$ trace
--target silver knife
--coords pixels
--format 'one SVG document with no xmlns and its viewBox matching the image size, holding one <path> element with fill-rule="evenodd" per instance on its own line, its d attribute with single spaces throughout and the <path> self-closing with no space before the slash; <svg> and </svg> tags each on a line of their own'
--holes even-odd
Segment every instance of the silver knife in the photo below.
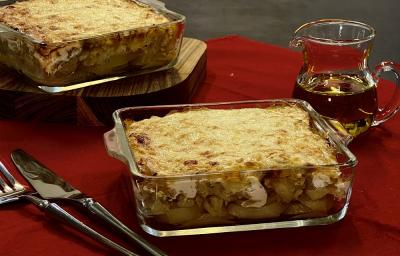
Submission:
<svg viewBox="0 0 400 256">
<path fill-rule="evenodd" d="M 60 199 L 69 200 L 77 203 L 87 209 L 92 213 L 102 219 L 137 243 L 144 249 L 152 255 L 157 256 L 164 256 L 168 255 L 150 243 L 130 229 L 115 217 L 100 204 L 90 197 L 89 197 L 69 184 L 31 156 L 21 149 L 16 149 L 11 155 L 13 161 L 21 173 L 27 180 L 32 185 L 42 198 L 50 200 L 53 199 Z"/>
</svg>

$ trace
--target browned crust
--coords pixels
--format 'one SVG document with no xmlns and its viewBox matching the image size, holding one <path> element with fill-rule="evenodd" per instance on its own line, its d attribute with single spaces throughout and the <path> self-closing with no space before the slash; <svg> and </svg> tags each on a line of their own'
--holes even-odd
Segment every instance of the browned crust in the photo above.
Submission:
<svg viewBox="0 0 400 256">
<path fill-rule="evenodd" d="M 154 117 L 137 122 L 129 121 L 125 123 L 129 142 L 134 152 L 140 171 L 145 174 L 171 175 L 216 172 L 286 168 L 312 165 L 317 166 L 337 163 L 335 153 L 326 140 L 312 129 L 309 124 L 309 116 L 305 111 L 295 106 L 283 106 L 263 109 L 246 109 L 218 110 L 204 109 L 171 114 L 164 117 Z"/>
<path fill-rule="evenodd" d="M 124 31 L 142 27 L 165 23 L 169 21 L 166 17 L 147 6 L 139 5 L 131 0 L 30 0 L 20 2 L 0 8 L 0 22 L 37 40 L 49 43 L 70 41 L 120 31 Z"/>
</svg>

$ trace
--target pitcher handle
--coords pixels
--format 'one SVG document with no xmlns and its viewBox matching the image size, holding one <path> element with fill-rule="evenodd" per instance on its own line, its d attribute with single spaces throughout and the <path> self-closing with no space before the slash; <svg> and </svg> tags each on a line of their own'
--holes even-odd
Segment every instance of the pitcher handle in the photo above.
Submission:
<svg viewBox="0 0 400 256">
<path fill-rule="evenodd" d="M 383 72 L 389 71 L 393 72 L 396 78 L 396 86 L 393 94 L 388 103 L 382 108 L 378 108 L 377 114 L 375 116 L 372 126 L 376 126 L 386 121 L 395 115 L 400 109 L 400 65 L 394 63 L 389 61 L 385 61 L 376 66 L 374 76 L 376 81 L 378 82 Z"/>
</svg>

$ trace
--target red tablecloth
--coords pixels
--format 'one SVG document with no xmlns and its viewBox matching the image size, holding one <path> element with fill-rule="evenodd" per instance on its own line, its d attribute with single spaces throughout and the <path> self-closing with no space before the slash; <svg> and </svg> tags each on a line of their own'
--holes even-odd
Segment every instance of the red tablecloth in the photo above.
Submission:
<svg viewBox="0 0 400 256">
<path fill-rule="evenodd" d="M 7 121 L 0 121 L 0 158 L 20 181 L 25 182 L 11 163 L 9 155 L 12 150 L 19 147 L 28 151 L 77 187 L 94 197 L 129 226 L 171 255 L 273 255 L 279 253 L 279 255 L 400 255 L 400 144 L 400 117 L 398 116 L 379 127 L 374 129 L 351 143 L 350 148 L 359 159 L 349 212 L 345 218 L 338 223 L 327 226 L 217 234 L 196 236 L 161 238 L 150 236 L 143 232 L 137 224 L 127 167 L 120 162 L 108 156 L 104 148 L 102 135 L 107 128 L 81 127 Z M 290 97 L 296 76 L 302 61 L 300 54 L 286 49 L 233 36 L 208 41 L 208 74 L 205 82 L 194 98 L 194 102 L 230 101 L 239 100 Z M 39 255 L 44 256 L 69 255 L 115 255 L 117 254 L 94 241 L 45 215 L 34 206 L 25 202 L 0 206 L 0 255 Z M 134 245 L 125 242 L 113 232 L 98 222 L 90 221 L 82 212 L 78 212 L 72 206 L 65 207 L 89 224 L 127 246 L 136 249 Z"/>
</svg>

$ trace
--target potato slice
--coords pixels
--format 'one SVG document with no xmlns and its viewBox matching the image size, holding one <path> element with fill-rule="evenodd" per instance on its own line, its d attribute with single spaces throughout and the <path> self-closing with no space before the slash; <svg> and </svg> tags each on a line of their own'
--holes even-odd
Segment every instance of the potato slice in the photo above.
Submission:
<svg viewBox="0 0 400 256">
<path fill-rule="evenodd" d="M 146 214 L 153 215 L 158 215 L 163 214 L 169 210 L 169 204 L 166 203 L 161 201 L 162 200 L 157 200 L 152 203 L 145 206 L 144 207 L 145 212 L 149 212 Z"/>
<path fill-rule="evenodd" d="M 330 191 L 331 190 L 327 187 L 323 187 L 321 188 L 309 189 L 305 190 L 305 193 L 309 196 L 311 200 L 317 200 L 322 198 L 327 195 Z"/>
<path fill-rule="evenodd" d="M 326 213 L 333 207 L 334 201 L 331 197 L 326 196 L 322 198 L 317 200 L 301 200 L 301 203 L 310 208 L 313 212 L 317 212 Z"/>
<path fill-rule="evenodd" d="M 201 216 L 193 220 L 183 223 L 183 224 L 179 226 L 183 228 L 190 227 L 203 227 L 219 225 L 231 225 L 235 224 L 235 221 L 231 220 L 227 217 L 215 216 L 208 214 L 204 214 Z"/>
<path fill-rule="evenodd" d="M 183 195 L 181 195 L 183 194 L 179 195 L 177 199 L 177 203 L 176 203 L 179 208 L 187 208 L 192 207 L 196 204 L 195 200 L 191 198 L 187 198 Z"/>
<path fill-rule="evenodd" d="M 206 210 L 210 215 L 215 216 L 226 216 L 227 214 L 226 210 L 224 206 L 224 200 L 216 196 L 210 196 L 204 201 L 203 205 Z"/>
<path fill-rule="evenodd" d="M 309 213 L 313 210 L 312 209 L 303 204 L 299 203 L 294 203 L 290 205 L 289 205 L 287 209 L 285 210 L 284 214 L 291 215 L 295 215 Z"/>
<path fill-rule="evenodd" d="M 229 204 L 227 208 L 229 214 L 238 218 L 243 219 L 257 219 L 272 218 L 279 217 L 282 212 L 283 212 L 285 208 L 281 203 L 276 202 L 264 206 L 259 208 L 249 207 L 243 207 L 237 204 L 233 203 Z"/>
<path fill-rule="evenodd" d="M 277 180 L 273 182 L 272 186 L 275 192 L 281 197 L 282 201 L 287 202 L 289 202 L 293 200 L 295 195 L 296 189 L 296 187 L 286 179 L 284 178 L 280 179 L 277 179 Z"/>
<path fill-rule="evenodd" d="M 201 215 L 200 209 L 196 206 L 192 207 L 186 208 L 176 208 L 168 210 L 165 215 L 159 216 L 158 220 L 162 222 L 169 223 L 169 224 L 176 225 L 184 223 L 188 221 L 191 221 L 200 217 Z"/>
</svg>

